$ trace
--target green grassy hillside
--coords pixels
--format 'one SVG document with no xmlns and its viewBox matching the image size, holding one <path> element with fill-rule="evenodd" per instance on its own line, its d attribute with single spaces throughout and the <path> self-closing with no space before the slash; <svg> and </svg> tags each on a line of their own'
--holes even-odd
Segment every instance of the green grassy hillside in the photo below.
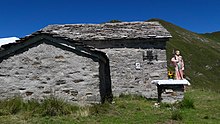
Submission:
<svg viewBox="0 0 220 124">
<path fill-rule="evenodd" d="M 172 56 L 172 53 L 173 49 L 179 49 L 185 61 L 185 74 L 190 81 L 192 85 L 192 87 L 197 88 L 205 88 L 212 89 L 216 91 L 220 91 L 220 43 L 215 40 L 220 38 L 219 34 L 215 34 L 215 38 L 212 38 L 214 37 L 210 35 L 208 36 L 204 35 L 195 33 L 182 28 L 168 22 L 158 19 L 152 19 L 148 21 L 158 21 L 170 32 L 173 37 L 170 40 L 167 45 L 167 56 L 168 62 Z M 172 69 L 169 64 L 169 61 L 168 64 L 168 69 Z"/>
</svg>

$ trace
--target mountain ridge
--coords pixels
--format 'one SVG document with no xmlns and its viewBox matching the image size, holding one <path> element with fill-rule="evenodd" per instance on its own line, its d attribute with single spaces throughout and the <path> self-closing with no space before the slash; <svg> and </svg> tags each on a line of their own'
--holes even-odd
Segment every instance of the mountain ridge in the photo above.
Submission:
<svg viewBox="0 0 220 124">
<path fill-rule="evenodd" d="M 215 32 L 200 34 L 206 37 L 215 41 L 220 42 L 220 31 L 217 31 Z"/>
</svg>

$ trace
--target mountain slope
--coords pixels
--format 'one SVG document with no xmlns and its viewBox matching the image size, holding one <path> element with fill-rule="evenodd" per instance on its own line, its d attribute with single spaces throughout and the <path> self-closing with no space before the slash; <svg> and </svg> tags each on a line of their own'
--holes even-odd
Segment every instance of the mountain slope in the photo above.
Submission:
<svg viewBox="0 0 220 124">
<path fill-rule="evenodd" d="M 169 65 L 170 59 L 172 56 L 172 51 L 175 49 L 179 49 L 185 61 L 185 74 L 190 81 L 192 85 L 192 87 L 197 88 L 205 88 L 212 89 L 218 91 L 220 91 L 220 44 L 214 40 L 204 36 L 187 30 L 170 23 L 159 19 L 152 19 L 148 21 L 158 21 L 170 32 L 173 37 L 168 41 L 167 48 L 168 69 L 173 70 L 173 68 Z"/>
</svg>

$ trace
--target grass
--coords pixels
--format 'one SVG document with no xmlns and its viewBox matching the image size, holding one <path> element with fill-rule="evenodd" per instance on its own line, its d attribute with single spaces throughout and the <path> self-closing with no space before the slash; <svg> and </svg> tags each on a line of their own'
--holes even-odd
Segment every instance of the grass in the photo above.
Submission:
<svg viewBox="0 0 220 124">
<path fill-rule="evenodd" d="M 220 122 L 220 94 L 216 92 L 207 90 L 195 89 L 191 89 L 186 92 L 185 99 L 181 102 L 174 104 L 163 104 L 159 107 L 155 107 L 154 104 L 157 100 L 148 100 L 144 98 L 139 96 L 127 95 L 122 95 L 119 97 L 113 99 L 115 103 L 111 104 L 105 104 L 81 107 L 67 103 L 59 99 L 53 98 L 49 98 L 44 101 L 40 103 L 36 101 L 25 102 L 19 98 L 16 98 L 8 100 L 4 100 L 0 101 L 0 123 L 3 124 L 13 123 L 17 124 L 34 123 L 42 124 L 47 123 L 63 123 L 67 124 L 78 123 L 102 123 L 106 124 L 113 123 L 145 123 L 154 124 L 175 123 L 179 124 L 184 123 L 216 123 Z M 10 108 L 11 105 L 15 107 Z M 11 103 L 13 100 L 13 104 Z"/>
</svg>

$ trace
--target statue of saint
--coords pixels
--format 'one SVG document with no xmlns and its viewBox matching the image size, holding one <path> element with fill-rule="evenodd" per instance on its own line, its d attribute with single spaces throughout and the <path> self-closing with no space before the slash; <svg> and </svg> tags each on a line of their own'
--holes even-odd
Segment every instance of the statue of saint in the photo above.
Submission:
<svg viewBox="0 0 220 124">
<path fill-rule="evenodd" d="M 175 76 L 177 80 L 181 80 L 184 79 L 183 74 L 184 76 L 183 70 L 184 72 L 184 62 L 182 56 L 181 57 L 180 52 L 181 51 L 177 50 L 176 49 L 174 57 L 172 57 L 171 61 L 175 67 Z"/>
</svg>

